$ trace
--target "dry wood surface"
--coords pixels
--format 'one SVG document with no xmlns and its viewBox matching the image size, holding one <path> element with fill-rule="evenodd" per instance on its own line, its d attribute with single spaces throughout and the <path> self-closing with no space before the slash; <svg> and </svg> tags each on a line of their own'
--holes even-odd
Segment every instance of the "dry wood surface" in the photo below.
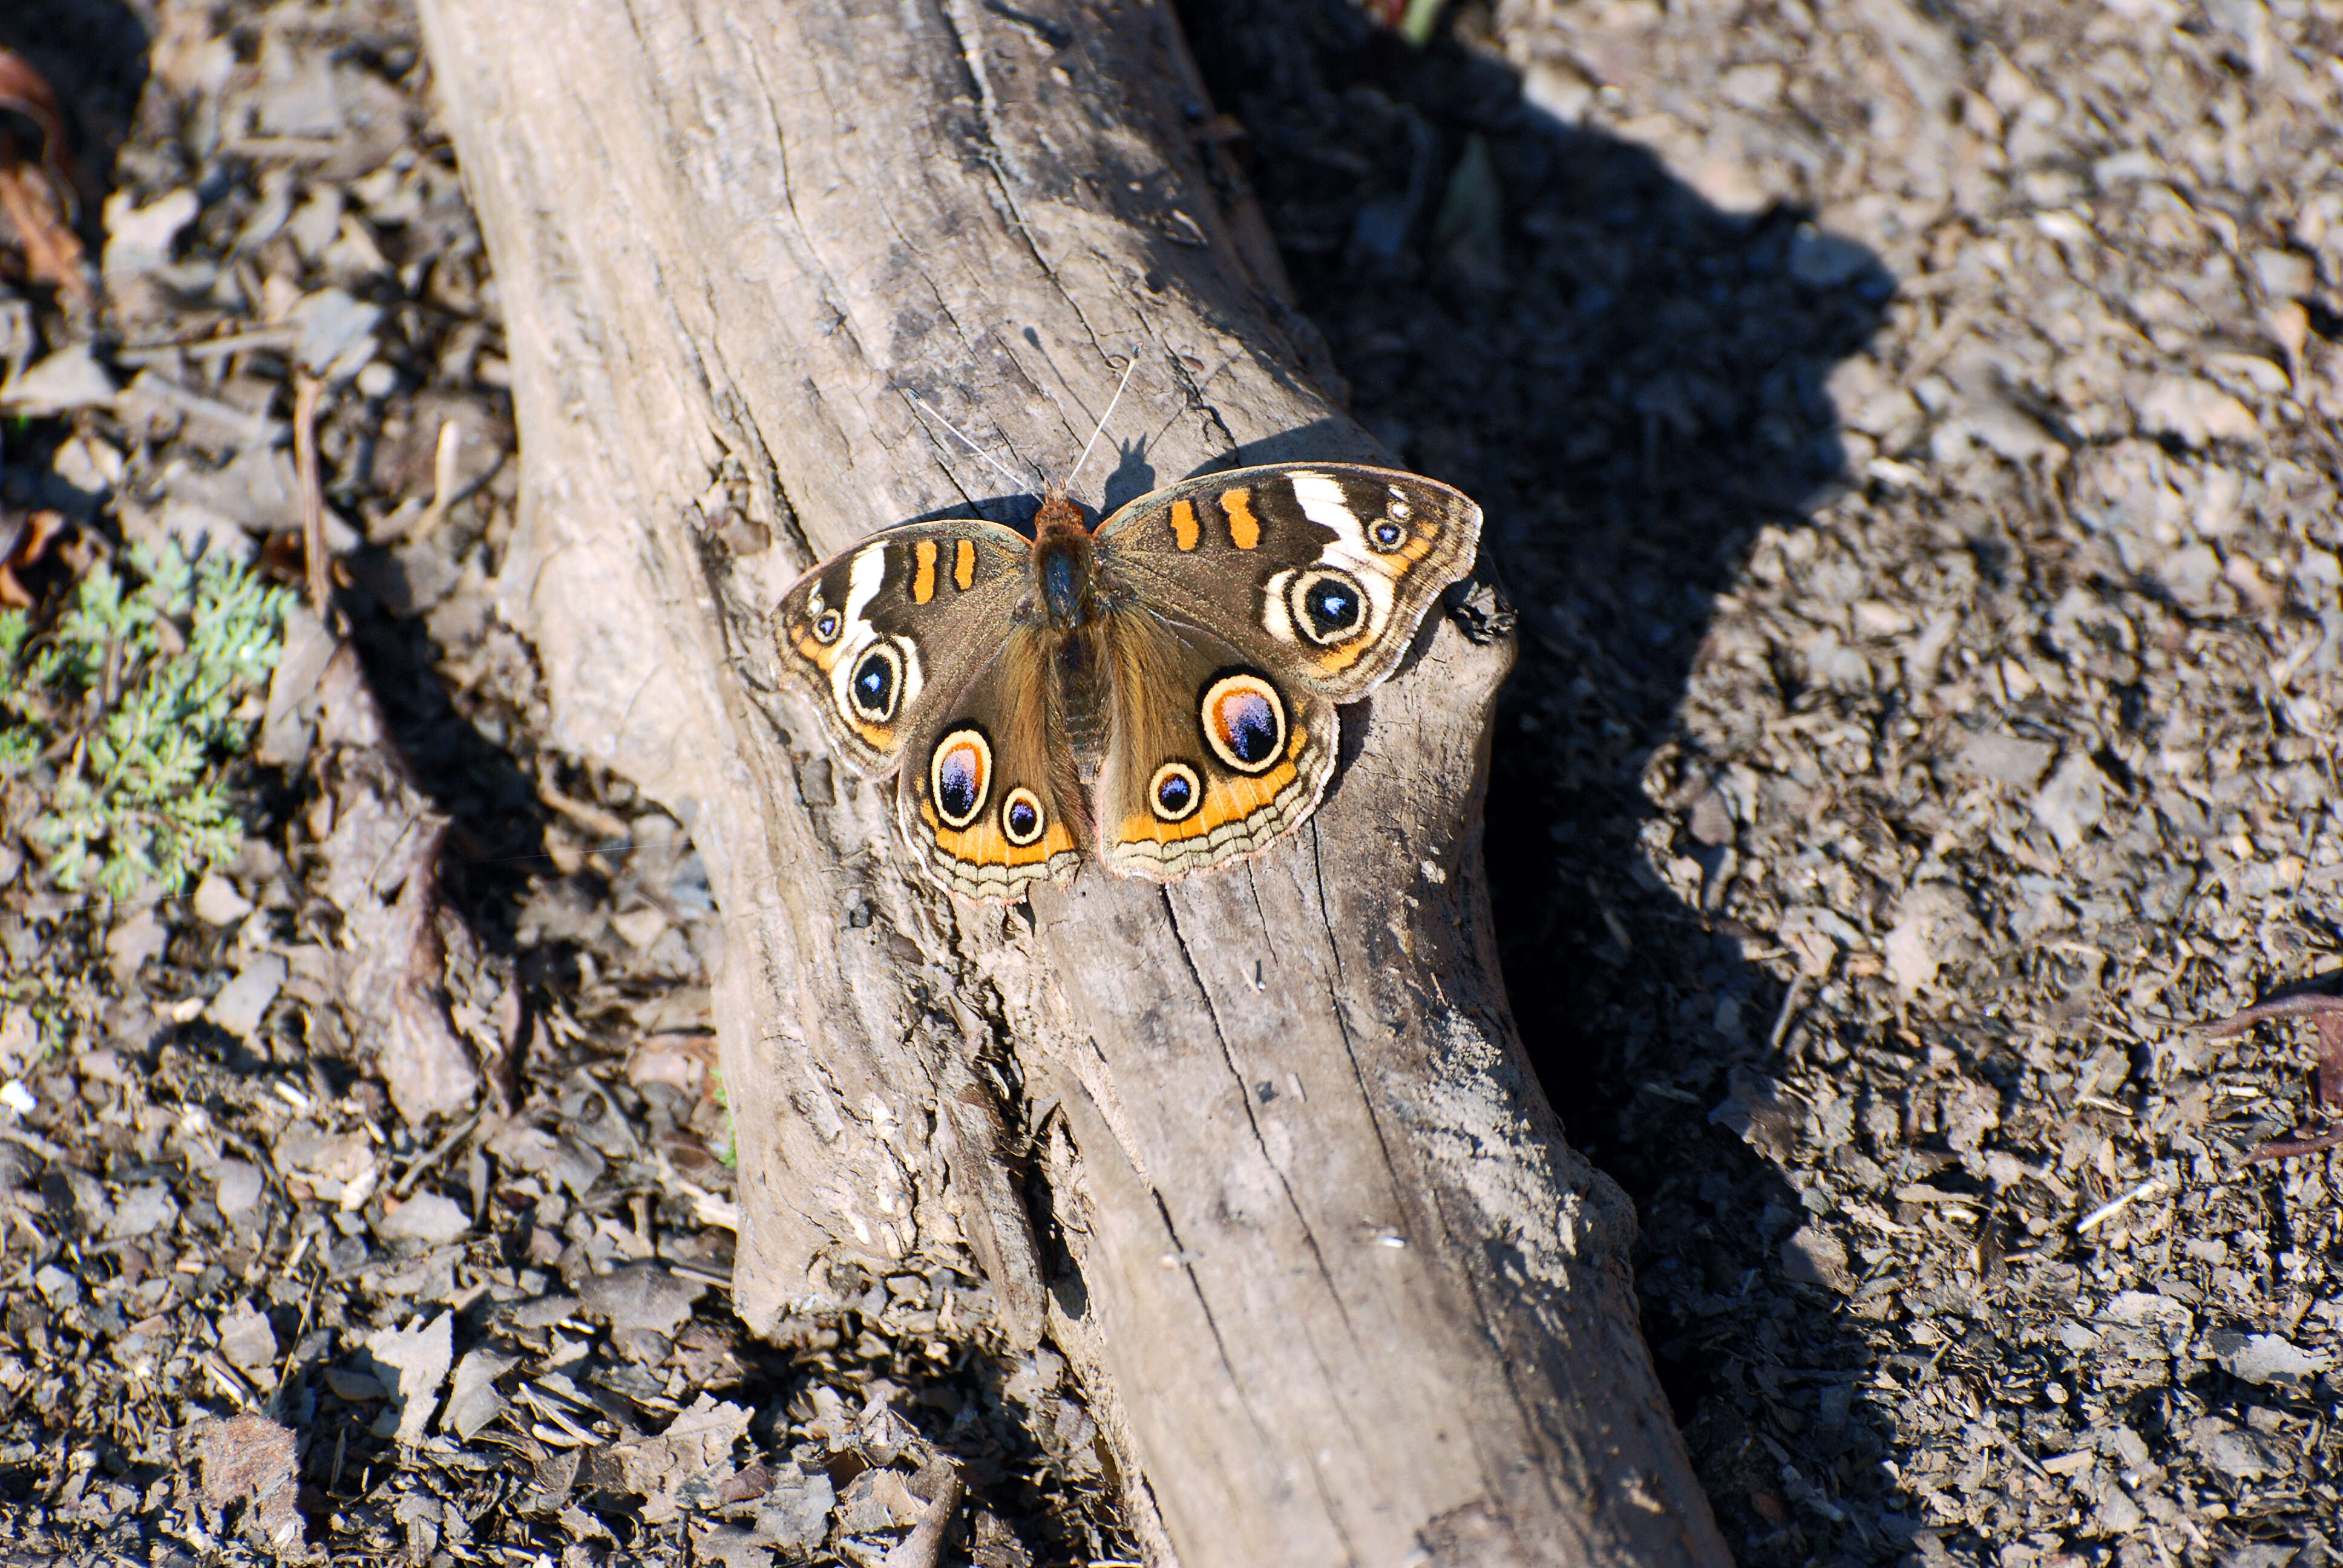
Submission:
<svg viewBox="0 0 2343 1568">
<path fill-rule="evenodd" d="M 1081 500 L 1109 504 L 1212 465 L 1383 455 L 1311 380 L 1313 333 L 1282 303 L 1282 276 L 1226 163 L 1170 11 L 1145 4 L 619 6 L 557 0 L 426 0 L 431 57 L 498 272 L 524 463 L 521 527 L 504 574 L 506 612 L 538 647 L 564 744 L 634 779 L 691 829 L 724 914 L 716 1005 L 741 1162 L 737 1310 L 769 1332 L 855 1278 L 965 1244 L 991 1288 L 997 1329 L 1013 1345 L 1048 1337 L 1079 1365 L 1150 1555 L 1160 1563 L 1722 1563 L 1725 1555 L 1638 1339 L 1625 1261 L 1634 1219 L 1619 1191 L 1569 1149 L 1523 1060 L 1492 952 L 1478 835 L 1491 706 L 1511 658 L 1507 618 L 1485 585 L 1453 593 L 1400 677 L 1344 715 L 1344 770 L 1312 824 L 1255 863 L 1164 890 L 1091 873 L 1010 911 L 954 903 L 922 882 L 889 829 L 883 793 L 828 758 L 809 713 L 779 692 L 761 615 L 799 569 L 880 527 L 923 516 L 1020 515 L 990 467 L 921 418 L 914 396 L 1012 465 L 1063 472 L 1133 354 L 1139 367 Z"/>
</svg>

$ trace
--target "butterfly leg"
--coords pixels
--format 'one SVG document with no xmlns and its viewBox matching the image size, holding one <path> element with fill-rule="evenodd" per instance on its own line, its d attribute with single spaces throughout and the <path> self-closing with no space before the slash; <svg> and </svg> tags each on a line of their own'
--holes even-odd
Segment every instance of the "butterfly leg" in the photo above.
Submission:
<svg viewBox="0 0 2343 1568">
<path fill-rule="evenodd" d="M 2233 1038 L 2265 1020 L 2308 1018 L 2315 1022 L 2320 1050 L 2317 1077 L 2317 1106 L 2320 1121 L 2301 1126 L 2287 1136 L 2264 1142 L 2248 1157 L 2254 1161 L 2276 1160 L 2343 1145 L 2343 993 L 2305 990 L 2278 997 L 2237 1011 L 2205 1029 L 2207 1039 Z M 2322 977 L 2323 984 L 2343 983 L 2343 976 Z"/>
</svg>

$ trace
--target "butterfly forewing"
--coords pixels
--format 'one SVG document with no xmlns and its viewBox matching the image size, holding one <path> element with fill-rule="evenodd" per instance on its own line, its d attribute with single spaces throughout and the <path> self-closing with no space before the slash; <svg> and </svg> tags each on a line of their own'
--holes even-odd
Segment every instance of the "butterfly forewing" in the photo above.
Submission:
<svg viewBox="0 0 2343 1568">
<path fill-rule="evenodd" d="M 874 535 L 805 574 L 783 597 L 776 626 L 782 664 L 811 696 L 834 748 L 862 773 L 883 777 L 901 766 L 918 715 L 960 693 L 985 658 L 997 652 L 1024 585 L 1027 540 L 1013 531 L 977 518 L 908 525 Z"/>
<path fill-rule="evenodd" d="M 1478 545 L 1481 508 L 1458 490 L 1419 476 L 1360 464 L 1277 464 L 1202 476 L 1141 498 L 1121 509 L 1097 531 L 1101 576 L 1138 602 L 1187 624 L 1207 628 L 1290 679 L 1341 702 L 1362 696 L 1395 668 L 1433 599 L 1469 569 Z"/>
</svg>

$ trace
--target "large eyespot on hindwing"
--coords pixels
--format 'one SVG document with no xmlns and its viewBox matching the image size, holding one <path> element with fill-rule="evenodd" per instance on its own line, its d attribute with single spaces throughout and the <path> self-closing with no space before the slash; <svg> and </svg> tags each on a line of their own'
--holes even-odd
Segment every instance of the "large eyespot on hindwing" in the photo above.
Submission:
<svg viewBox="0 0 2343 1568">
<path fill-rule="evenodd" d="M 1032 844 L 1041 838 L 1046 825 L 1046 814 L 1038 797 L 1029 789 L 1019 787 L 1011 790 L 1004 797 L 1000 814 L 1001 831 L 1011 844 L 1021 848 Z"/>
<path fill-rule="evenodd" d="M 1287 733 L 1287 720 L 1283 703 L 1276 689 L 1261 675 L 1245 669 L 1220 674 L 1206 685 L 1202 694 L 1199 716 L 1204 740 L 1222 762 L 1241 774 L 1257 775 L 1275 766 L 1282 753 Z"/>
<path fill-rule="evenodd" d="M 1164 762 L 1155 772 L 1148 784 L 1147 799 L 1153 817 L 1167 823 L 1178 823 L 1195 814 L 1204 796 L 1201 779 L 1195 769 L 1185 762 L 1175 760 Z"/>
<path fill-rule="evenodd" d="M 994 759 L 990 741 L 981 729 L 966 723 L 947 732 L 935 745 L 930 762 L 930 797 L 943 825 L 956 830 L 964 829 L 978 819 L 990 794 Z"/>
<path fill-rule="evenodd" d="M 904 660 L 901 653 L 892 641 L 879 641 L 868 648 L 855 662 L 848 681 L 847 695 L 856 717 L 873 724 L 891 723 L 900 703 L 904 683 Z"/>
<path fill-rule="evenodd" d="M 1346 572 L 1322 568 L 1294 574 L 1287 587 L 1287 601 L 1292 625 L 1311 641 L 1324 648 L 1346 641 L 1369 628 L 1369 608 L 1365 594 L 1357 580 Z"/>
</svg>

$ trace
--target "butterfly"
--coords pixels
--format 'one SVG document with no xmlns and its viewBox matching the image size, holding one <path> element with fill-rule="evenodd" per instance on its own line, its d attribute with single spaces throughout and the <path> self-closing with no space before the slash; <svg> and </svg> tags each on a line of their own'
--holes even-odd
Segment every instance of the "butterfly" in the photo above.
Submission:
<svg viewBox="0 0 2343 1568">
<path fill-rule="evenodd" d="M 783 597 L 776 618 L 781 663 L 811 697 L 836 752 L 874 779 L 895 776 L 897 825 L 927 874 L 953 893 L 981 902 L 1017 902 L 1037 883 L 1068 878 L 1088 852 L 1112 873 L 1167 881 L 1255 855 L 1309 819 L 1336 761 L 1336 705 L 1359 699 L 1393 673 L 1432 602 L 1472 566 L 1482 510 L 1458 489 L 1418 475 L 1356 464 L 1288 462 L 1195 477 L 1131 501 L 1091 531 L 1061 484 L 1047 487 L 1031 537 L 977 518 L 923 522 L 882 530 L 807 572 Z"/>
</svg>

